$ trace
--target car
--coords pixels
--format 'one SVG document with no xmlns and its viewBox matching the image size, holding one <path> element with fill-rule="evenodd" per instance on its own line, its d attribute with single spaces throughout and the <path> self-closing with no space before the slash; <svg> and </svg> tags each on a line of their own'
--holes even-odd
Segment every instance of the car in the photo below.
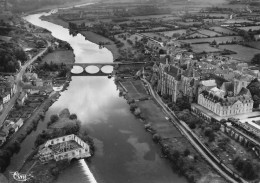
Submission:
<svg viewBox="0 0 260 183">
<path fill-rule="evenodd" d="M 169 117 L 165 117 L 166 120 L 169 120 Z"/>
</svg>

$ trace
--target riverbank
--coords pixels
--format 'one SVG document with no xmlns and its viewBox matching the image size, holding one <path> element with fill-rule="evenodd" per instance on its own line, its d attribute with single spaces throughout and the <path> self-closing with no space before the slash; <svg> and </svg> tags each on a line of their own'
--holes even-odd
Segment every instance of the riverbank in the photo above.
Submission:
<svg viewBox="0 0 260 183">
<path fill-rule="evenodd" d="M 143 123 L 145 128 L 148 132 L 152 134 L 153 140 L 161 146 L 162 152 L 162 157 L 167 158 L 170 162 L 174 171 L 187 178 L 191 182 L 196 182 L 203 183 L 210 182 L 223 183 L 226 181 L 216 173 L 205 161 L 193 147 L 185 137 L 180 133 L 178 129 L 174 126 L 166 119 L 165 115 L 159 105 L 151 98 L 142 82 L 139 80 L 123 79 L 118 86 L 121 92 L 130 104 L 130 109 Z"/>
<path fill-rule="evenodd" d="M 29 14 L 33 14 L 41 12 L 44 12 L 59 8 L 67 8 L 71 7 L 78 6 L 86 4 L 87 5 L 89 3 L 98 3 L 94 0 L 81 0 L 79 1 L 74 2 L 72 1 L 64 3 L 66 4 L 54 5 L 48 5 L 42 8 L 26 12 L 24 13 Z"/>
<path fill-rule="evenodd" d="M 80 31 L 80 35 L 81 33 L 85 38 L 85 39 L 98 45 L 100 42 L 109 43 L 104 45 L 104 47 L 108 49 L 113 55 L 113 59 L 115 60 L 120 57 L 119 49 L 117 47 L 115 43 L 111 40 L 105 37 L 90 31 Z M 53 14 L 49 16 L 45 16 L 41 17 L 42 20 L 50 22 L 61 26 L 65 28 L 68 28 L 68 23 L 58 18 L 56 14 Z"/>
</svg>

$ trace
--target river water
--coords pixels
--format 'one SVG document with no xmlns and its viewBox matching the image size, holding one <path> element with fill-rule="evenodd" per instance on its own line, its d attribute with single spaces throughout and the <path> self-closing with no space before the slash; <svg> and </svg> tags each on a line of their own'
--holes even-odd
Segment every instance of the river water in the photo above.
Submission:
<svg viewBox="0 0 260 183">
<path fill-rule="evenodd" d="M 160 150 L 158 146 L 153 143 L 151 135 L 145 132 L 143 125 L 133 116 L 125 99 L 119 96 L 119 92 L 113 80 L 106 77 L 95 76 L 95 77 L 73 76 L 69 86 L 66 91 L 62 92 L 60 97 L 48 110 L 44 121 L 39 123 L 37 130 L 27 137 L 21 145 L 22 148 L 18 154 L 14 156 L 7 171 L 13 171 L 22 164 L 27 154 L 31 151 L 36 135 L 46 127 L 46 123 L 49 119 L 50 115 L 59 113 L 63 108 L 68 108 L 71 113 L 76 113 L 83 125 L 95 140 L 96 151 L 90 162 L 87 163 L 83 160 L 75 161 L 71 166 L 61 173 L 56 183 L 84 183 L 88 182 L 109 183 L 186 183 L 187 181 L 172 172 L 170 165 L 165 159 L 160 158 Z M 44 28 L 52 32 L 52 35 L 57 38 L 68 42 L 74 50 L 76 62 L 82 63 L 91 62 L 112 62 L 113 58 L 112 53 L 105 48 L 100 50 L 98 45 L 88 41 L 80 34 L 74 37 L 70 35 L 68 29 L 62 27 L 39 19 L 43 15 L 48 15 L 48 13 L 38 13 L 40 14 L 29 15 L 25 19 L 33 24 Z"/>
</svg>

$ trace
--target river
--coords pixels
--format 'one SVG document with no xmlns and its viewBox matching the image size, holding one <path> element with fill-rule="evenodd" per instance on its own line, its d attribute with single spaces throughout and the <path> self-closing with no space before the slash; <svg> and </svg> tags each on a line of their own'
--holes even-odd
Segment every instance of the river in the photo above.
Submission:
<svg viewBox="0 0 260 183">
<path fill-rule="evenodd" d="M 68 108 L 71 113 L 76 113 L 79 119 L 82 121 L 83 127 L 87 128 L 90 134 L 95 139 L 96 153 L 87 164 L 84 160 L 75 161 L 71 166 L 61 173 L 56 183 L 84 183 L 88 182 L 111 183 L 187 183 L 185 179 L 172 172 L 170 165 L 167 160 L 160 158 L 160 150 L 158 146 L 153 143 L 151 135 L 145 131 L 142 123 L 133 116 L 125 99 L 119 96 L 119 92 L 113 80 L 106 77 L 94 76 L 83 77 L 85 76 L 73 76 L 69 86 L 66 91 L 62 92 L 60 97 L 48 110 L 44 121 L 39 123 L 38 129 L 34 132 L 22 143 L 20 152 L 13 157 L 10 165 L 8 171 L 14 170 L 22 164 L 27 154 L 31 151 L 36 135 L 46 128 L 46 123 L 51 115 L 59 113 L 63 108 Z M 74 50 L 75 58 L 76 62 L 81 63 L 92 62 L 113 62 L 113 56 L 111 52 L 105 48 L 100 50 L 98 45 L 86 40 L 82 35 L 72 36 L 67 29 L 55 24 L 40 20 L 40 16 L 50 14 L 48 13 L 40 13 L 25 17 L 25 19 L 33 24 L 44 28 L 52 32 L 52 35 L 57 38 L 68 42 Z"/>
</svg>

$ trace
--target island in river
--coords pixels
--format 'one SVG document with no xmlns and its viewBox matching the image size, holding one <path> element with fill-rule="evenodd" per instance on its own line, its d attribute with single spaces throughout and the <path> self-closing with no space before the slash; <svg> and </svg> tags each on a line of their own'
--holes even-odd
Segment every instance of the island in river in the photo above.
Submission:
<svg viewBox="0 0 260 183">
<path fill-rule="evenodd" d="M 89 136 L 87 131 L 81 127 L 81 121 L 78 120 L 76 114 L 70 114 L 69 109 L 64 109 L 57 115 L 52 115 L 48 124 L 48 128 L 40 133 L 37 137 L 34 144 L 35 148 L 29 155 L 20 169 L 19 172 L 26 172 L 28 173 L 33 172 L 33 178 L 27 182 L 52 183 L 63 170 L 70 166 L 70 159 L 64 159 L 59 161 L 51 160 L 47 161 L 47 163 L 42 163 L 39 159 L 39 153 L 45 143 L 49 140 L 70 135 L 73 134 L 78 137 L 82 140 L 89 145 L 90 150 L 90 154 L 93 155 L 94 153 L 94 144 L 92 138 Z"/>
</svg>

